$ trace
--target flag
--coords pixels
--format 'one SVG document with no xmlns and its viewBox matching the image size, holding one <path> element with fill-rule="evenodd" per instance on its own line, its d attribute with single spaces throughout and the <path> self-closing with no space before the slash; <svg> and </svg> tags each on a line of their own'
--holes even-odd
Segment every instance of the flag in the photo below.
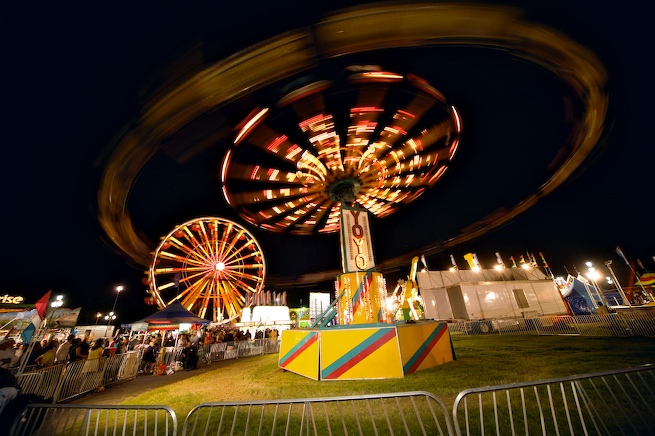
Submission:
<svg viewBox="0 0 655 436">
<path fill-rule="evenodd" d="M 421 255 L 421 260 L 423 265 L 427 270 L 427 265 L 425 257 L 425 255 Z"/>
<path fill-rule="evenodd" d="M 40 327 L 41 321 L 41 317 L 40 317 L 37 309 L 35 309 L 30 312 L 31 320 L 30 324 L 25 327 L 21 333 L 22 343 L 26 344 L 30 343 L 35 331 Z"/>
<path fill-rule="evenodd" d="M 35 307 L 40 318 L 44 318 L 48 305 L 49 301 L 52 291 L 49 291 L 35 303 Z"/>
<path fill-rule="evenodd" d="M 516 264 L 513 256 L 510 256 L 509 258 L 512 262 L 512 268 L 516 268 L 517 266 Z"/>
<path fill-rule="evenodd" d="M 521 264 L 525 264 L 525 260 L 523 255 L 520 255 L 520 262 Z"/>
<path fill-rule="evenodd" d="M 629 267 L 630 265 L 626 257 L 623 252 L 619 246 L 616 247 L 616 252 L 624 261 Z"/>
<path fill-rule="evenodd" d="M 637 264 L 642 270 L 645 269 L 645 268 L 641 260 L 639 259 L 637 259 Z"/>
<path fill-rule="evenodd" d="M 530 255 L 532 263 L 532 266 L 536 268 L 538 267 L 538 264 L 535 257 L 533 253 L 530 254 Z"/>
<path fill-rule="evenodd" d="M 35 309 L 30 312 L 30 324 L 25 327 L 21 334 L 21 338 L 23 343 L 30 343 L 35 331 L 41 326 L 42 320 L 46 313 L 49 301 L 52 291 L 50 290 L 35 303 Z"/>
<path fill-rule="evenodd" d="M 473 253 L 474 260 L 477 267 L 480 268 L 481 268 L 481 265 L 478 258 L 476 253 Z"/>
<path fill-rule="evenodd" d="M 450 257 L 451 263 L 456 270 L 457 268 L 457 264 L 453 255 L 454 254 L 450 254 Z"/>
<path fill-rule="evenodd" d="M 644 272 L 640 277 L 638 281 L 634 284 L 637 285 L 644 285 L 646 286 L 655 285 L 655 273 L 649 272 Z"/>
<path fill-rule="evenodd" d="M 476 266 L 473 255 L 473 253 L 468 253 L 464 255 L 464 259 L 468 262 L 470 268 L 475 268 Z"/>
<path fill-rule="evenodd" d="M 495 255 L 496 255 L 497 263 L 501 265 L 504 265 L 504 263 L 501 256 L 499 252 L 496 252 Z"/>
<path fill-rule="evenodd" d="M 542 252 L 539 252 L 539 254 L 543 262 L 544 267 L 547 268 L 549 267 L 546 261 L 544 256 L 543 256 Z"/>
</svg>

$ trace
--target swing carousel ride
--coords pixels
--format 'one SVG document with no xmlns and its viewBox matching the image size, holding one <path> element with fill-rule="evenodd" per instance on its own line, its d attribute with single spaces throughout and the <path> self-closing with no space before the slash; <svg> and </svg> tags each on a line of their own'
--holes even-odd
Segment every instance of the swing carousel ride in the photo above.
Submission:
<svg viewBox="0 0 655 436">
<path fill-rule="evenodd" d="M 269 286 L 283 287 L 329 282 L 346 269 L 333 248 L 323 252 L 317 239 L 336 240 L 342 205 L 371 215 L 376 235 L 402 234 L 401 243 L 393 245 L 388 237 L 380 247 L 382 261 L 358 269 L 374 267 L 380 272 L 405 267 L 417 254 L 432 255 L 475 238 L 510 221 L 560 185 L 581 166 L 601 138 L 607 103 L 605 71 L 592 52 L 568 37 L 534 21 L 528 27 L 517 10 L 491 6 L 402 4 L 398 5 L 365 5 L 328 14 L 325 18 L 246 48 L 236 46 L 233 55 L 213 54 L 208 44 L 202 61 L 144 94 L 138 117 L 112 142 L 98 192 L 98 219 L 110 242 L 135 263 L 148 268 L 147 280 L 153 300 L 161 307 L 177 300 L 194 313 L 215 320 L 238 315 L 251 294 Z M 510 94 L 495 91 L 504 87 L 553 114 L 546 119 L 524 110 L 499 118 L 493 102 Z M 459 169 L 449 171 L 451 189 L 432 189 L 451 167 L 455 153 L 476 177 Z M 499 190 L 491 183 L 479 183 L 501 174 L 511 180 L 531 180 L 512 189 Z M 468 113 L 475 124 L 486 127 L 485 137 L 472 135 L 465 142 L 461 119 L 468 123 Z M 528 156 L 523 152 L 527 132 L 540 132 Z M 529 84 L 514 79 L 530 69 L 542 75 Z M 502 136 L 502 145 L 491 148 L 488 137 Z M 147 193 L 166 192 L 165 202 Z M 452 187 L 466 191 L 466 202 Z M 483 84 L 496 79 L 495 88 Z M 421 232 L 402 233 L 414 227 Z M 521 164 L 512 163 L 520 154 Z"/>
</svg>

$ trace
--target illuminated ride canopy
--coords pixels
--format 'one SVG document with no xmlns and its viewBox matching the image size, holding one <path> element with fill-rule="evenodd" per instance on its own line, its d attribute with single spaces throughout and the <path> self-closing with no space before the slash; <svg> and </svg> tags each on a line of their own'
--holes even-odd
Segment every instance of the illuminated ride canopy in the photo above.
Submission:
<svg viewBox="0 0 655 436">
<path fill-rule="evenodd" d="M 235 140 L 235 146 L 227 152 L 222 167 L 223 192 L 228 203 L 237 209 L 244 219 L 264 229 L 302 234 L 336 232 L 339 228 L 339 207 L 342 202 L 367 209 L 376 217 L 384 217 L 418 197 L 444 174 L 457 149 L 461 123 L 455 108 L 448 105 L 442 94 L 421 78 L 373 69 L 369 71 L 350 72 L 341 83 L 324 80 L 312 81 L 288 92 L 272 107 L 262 108 L 247 120 Z M 360 71 L 369 67 L 352 67 Z"/>
</svg>

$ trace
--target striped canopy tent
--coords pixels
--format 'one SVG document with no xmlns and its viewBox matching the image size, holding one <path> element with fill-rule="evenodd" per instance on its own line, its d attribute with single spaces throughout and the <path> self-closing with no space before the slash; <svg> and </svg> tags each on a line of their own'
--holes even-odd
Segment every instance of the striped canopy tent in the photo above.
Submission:
<svg viewBox="0 0 655 436">
<path fill-rule="evenodd" d="M 646 272 L 642 273 L 639 279 L 635 282 L 635 286 L 654 286 L 655 284 L 655 272 Z"/>
</svg>

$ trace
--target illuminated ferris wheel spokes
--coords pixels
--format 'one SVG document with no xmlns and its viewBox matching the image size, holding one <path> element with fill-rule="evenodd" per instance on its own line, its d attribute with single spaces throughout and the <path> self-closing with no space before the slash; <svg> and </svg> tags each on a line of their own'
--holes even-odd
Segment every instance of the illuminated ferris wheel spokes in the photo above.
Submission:
<svg viewBox="0 0 655 436">
<path fill-rule="evenodd" d="M 220 319 L 225 315 L 232 317 L 239 314 L 246 300 L 244 293 L 262 290 L 265 272 L 265 263 L 261 247 L 249 232 L 234 222 L 222 218 L 208 217 L 192 220 L 177 227 L 163 239 L 156 251 L 150 271 L 151 292 L 160 306 L 165 306 L 176 300 L 181 302 L 186 308 L 202 317 L 209 313 L 214 321 Z"/>
</svg>

